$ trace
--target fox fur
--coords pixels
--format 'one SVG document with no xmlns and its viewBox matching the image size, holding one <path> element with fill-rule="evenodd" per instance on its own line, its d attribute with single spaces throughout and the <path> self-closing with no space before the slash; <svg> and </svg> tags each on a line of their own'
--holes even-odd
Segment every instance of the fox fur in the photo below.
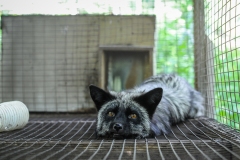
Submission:
<svg viewBox="0 0 240 160">
<path fill-rule="evenodd" d="M 99 137 L 106 137 L 141 138 L 152 137 L 163 134 L 169 133 L 172 124 L 178 123 L 188 118 L 193 118 L 203 116 L 205 111 L 203 104 L 203 98 L 199 92 L 193 89 L 185 79 L 175 74 L 160 74 L 162 75 L 152 76 L 141 84 L 131 89 L 119 92 L 111 91 L 105 91 L 93 85 L 89 86 L 91 98 L 92 98 L 98 111 L 96 131 L 96 135 Z"/>
</svg>

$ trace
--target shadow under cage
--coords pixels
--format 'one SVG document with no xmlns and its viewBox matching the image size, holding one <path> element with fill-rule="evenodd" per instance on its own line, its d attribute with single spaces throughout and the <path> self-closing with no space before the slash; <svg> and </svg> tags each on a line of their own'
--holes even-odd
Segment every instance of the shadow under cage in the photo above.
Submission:
<svg viewBox="0 0 240 160">
<path fill-rule="evenodd" d="M 30 112 L 30 119 L 28 123 L 23 129 L 0 133 L 0 159 L 153 159 L 240 159 L 240 135 L 239 131 L 240 97 L 239 93 L 240 65 L 240 24 L 240 2 L 223 0 L 219 1 L 199 0 L 182 2 L 173 0 L 149 1 L 142 0 L 140 5 L 142 9 L 140 15 L 136 14 L 137 10 L 133 9 L 133 5 L 128 6 L 133 10 L 132 15 L 113 15 L 109 14 L 103 15 L 50 16 L 39 15 L 1 16 L 1 22 L 2 36 L 0 99 L 2 101 L 20 100 L 26 104 Z M 194 59 L 195 88 L 201 92 L 205 100 L 206 116 L 188 120 L 173 126 L 170 133 L 151 138 L 141 139 L 96 139 L 95 134 L 96 118 L 95 109 L 88 93 L 88 85 L 93 84 L 106 88 L 118 90 L 129 88 L 152 75 L 164 71 L 168 72 L 174 71 L 188 79 L 193 79 L 191 75 L 187 76 L 191 71 L 185 71 L 186 63 L 191 62 L 193 55 Z M 172 19 L 167 10 L 176 12 L 182 7 L 188 14 L 182 11 L 178 20 Z M 188 20 L 194 24 L 194 42 L 191 38 L 191 26 L 186 25 Z M 182 32 L 181 26 L 184 21 L 187 29 Z M 167 8 L 159 15 L 158 7 Z M 164 24 L 174 24 L 168 28 Z M 180 57 L 182 51 L 187 53 Z M 170 33 L 175 34 L 172 40 Z M 177 9 L 171 10 L 174 5 Z M 194 48 L 189 45 L 194 43 Z M 138 2 L 132 2 L 137 6 Z M 190 4 L 186 8 L 186 3 Z"/>
</svg>

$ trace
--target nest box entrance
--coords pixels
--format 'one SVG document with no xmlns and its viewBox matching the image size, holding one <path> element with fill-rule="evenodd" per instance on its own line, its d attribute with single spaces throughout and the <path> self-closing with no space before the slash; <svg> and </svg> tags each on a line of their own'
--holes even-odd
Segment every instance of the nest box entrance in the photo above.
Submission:
<svg viewBox="0 0 240 160">
<path fill-rule="evenodd" d="M 109 47 L 102 47 L 100 57 L 100 78 L 100 86 L 103 88 L 116 91 L 119 91 L 131 88 L 139 84 L 153 74 L 152 51 L 152 47 L 140 47 L 113 46 Z"/>
</svg>

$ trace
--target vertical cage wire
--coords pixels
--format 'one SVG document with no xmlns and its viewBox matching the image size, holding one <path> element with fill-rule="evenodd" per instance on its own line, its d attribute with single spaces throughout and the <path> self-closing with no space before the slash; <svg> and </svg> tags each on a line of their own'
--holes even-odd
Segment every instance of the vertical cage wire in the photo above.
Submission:
<svg viewBox="0 0 240 160">
<path fill-rule="evenodd" d="M 239 83 L 240 77 L 240 14 L 240 2 L 236 0 L 229 1 L 225 0 L 218 1 L 216 0 L 211 1 L 205 0 L 204 2 L 205 24 L 204 33 L 205 35 L 203 39 L 206 50 L 204 49 L 201 55 L 206 58 L 202 65 L 200 64 L 203 70 L 207 70 L 202 76 L 206 77 L 206 82 L 201 82 L 203 86 L 202 89 L 205 94 L 205 98 L 207 102 L 206 107 L 208 107 L 208 111 L 207 115 L 211 115 L 220 122 L 228 125 L 236 129 L 240 129 L 240 93 L 240 87 Z"/>
</svg>

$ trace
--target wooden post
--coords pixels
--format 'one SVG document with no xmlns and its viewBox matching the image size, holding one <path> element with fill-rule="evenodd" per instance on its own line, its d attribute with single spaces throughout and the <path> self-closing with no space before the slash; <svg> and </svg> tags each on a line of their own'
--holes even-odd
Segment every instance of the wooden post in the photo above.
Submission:
<svg viewBox="0 0 240 160">
<path fill-rule="evenodd" d="M 195 61 L 194 59 L 195 80 L 195 88 L 202 93 L 203 96 L 205 100 L 206 115 L 210 118 L 214 118 L 214 107 L 215 109 L 214 100 L 214 53 L 213 44 L 206 34 L 205 33 L 205 25 L 204 4 L 204 0 L 194 0 L 194 55 Z"/>
</svg>

